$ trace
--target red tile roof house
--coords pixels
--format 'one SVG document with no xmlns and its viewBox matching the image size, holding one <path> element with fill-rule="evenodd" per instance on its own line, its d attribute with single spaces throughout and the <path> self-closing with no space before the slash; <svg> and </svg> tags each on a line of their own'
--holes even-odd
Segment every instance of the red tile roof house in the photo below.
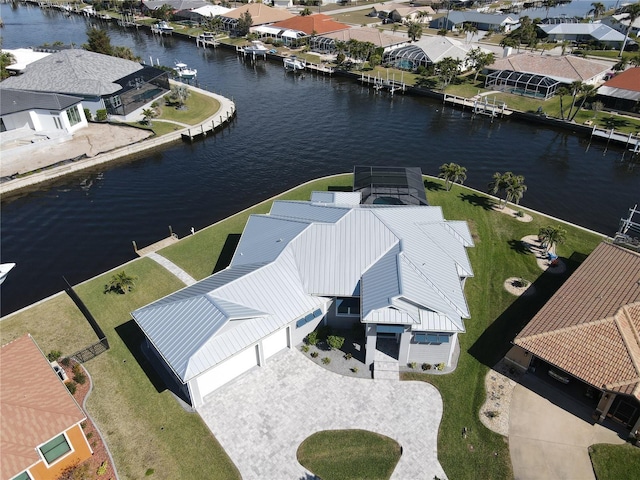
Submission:
<svg viewBox="0 0 640 480">
<path fill-rule="evenodd" d="M 57 479 L 64 470 L 89 458 L 93 453 L 80 424 L 87 418 L 30 335 L 26 335 L 0 348 L 0 480 L 34 480 Z"/>
<path fill-rule="evenodd" d="M 627 70 L 615 76 L 602 85 L 598 90 L 597 95 L 599 100 L 608 108 L 630 112 L 640 113 L 640 67 L 635 67 Z"/>
<path fill-rule="evenodd" d="M 507 360 L 524 369 L 528 369 L 534 357 L 550 364 L 554 373 L 562 380 L 572 379 L 585 383 L 585 391 L 589 386 L 599 393 L 600 398 L 595 411 L 600 422 L 609 417 L 623 424 L 633 432 L 640 430 L 640 254 L 604 241 L 595 249 L 575 272 L 558 290 L 517 336 L 514 341 L 515 346 L 507 353 Z"/>
</svg>

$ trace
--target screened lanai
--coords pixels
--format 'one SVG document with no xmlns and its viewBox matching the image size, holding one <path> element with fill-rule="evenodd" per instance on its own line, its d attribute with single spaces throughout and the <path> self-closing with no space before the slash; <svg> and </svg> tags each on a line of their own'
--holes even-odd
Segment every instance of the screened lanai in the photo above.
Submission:
<svg viewBox="0 0 640 480">
<path fill-rule="evenodd" d="M 384 54 L 383 62 L 404 70 L 415 70 L 421 65 L 426 67 L 430 62 L 430 60 L 423 49 L 414 45 L 409 45 L 389 51 Z"/>
<path fill-rule="evenodd" d="M 554 96 L 557 89 L 561 82 L 550 77 L 528 73 L 518 72 L 510 70 L 498 70 L 487 75 L 485 83 L 485 87 L 506 92 L 545 99 L 546 100 Z"/>
</svg>

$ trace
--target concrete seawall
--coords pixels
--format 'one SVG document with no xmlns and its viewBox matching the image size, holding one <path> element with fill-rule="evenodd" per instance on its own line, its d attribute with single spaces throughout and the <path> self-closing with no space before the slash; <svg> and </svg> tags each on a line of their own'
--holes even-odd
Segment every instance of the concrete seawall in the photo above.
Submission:
<svg viewBox="0 0 640 480">
<path fill-rule="evenodd" d="M 183 137 L 198 136 L 205 132 L 215 131 L 223 127 L 235 118 L 236 112 L 236 107 L 233 101 L 223 96 L 194 87 L 189 87 L 194 91 L 215 98 L 220 104 L 219 109 L 212 115 L 198 124 L 178 129 L 161 136 L 152 138 L 91 157 L 33 173 L 20 178 L 13 179 L 0 184 L 0 195 L 14 194 L 24 190 L 34 189 L 37 185 L 50 182 L 61 178 L 67 175 L 102 165 L 111 162 L 141 155 L 148 151 L 160 148 L 174 142 L 181 141 Z"/>
</svg>

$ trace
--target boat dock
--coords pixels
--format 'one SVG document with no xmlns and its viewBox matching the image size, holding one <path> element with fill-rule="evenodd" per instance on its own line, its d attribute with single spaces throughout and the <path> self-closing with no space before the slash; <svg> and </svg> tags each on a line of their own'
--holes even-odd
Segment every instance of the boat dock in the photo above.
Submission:
<svg viewBox="0 0 640 480">
<path fill-rule="evenodd" d="M 196 37 L 196 47 L 198 47 L 198 49 L 201 45 L 203 48 L 210 47 L 218 47 L 220 43 L 219 41 L 215 39 L 215 37 L 200 35 Z"/>
<path fill-rule="evenodd" d="M 366 77 L 363 72 L 359 80 L 365 85 L 371 85 L 376 92 L 383 90 L 388 90 L 392 96 L 397 91 L 404 93 L 407 87 L 403 80 L 404 71 L 399 82 L 395 80 L 395 72 L 389 80 L 388 75 L 386 80 L 379 76 L 371 76 L 367 74 Z"/>
<path fill-rule="evenodd" d="M 610 142 L 614 142 L 619 144 L 623 144 L 626 149 L 636 154 L 640 154 L 640 135 L 635 135 L 632 133 L 627 134 L 615 131 L 614 129 L 605 129 L 594 126 L 591 132 L 591 139 L 595 137 L 601 140 L 606 140 L 607 144 Z"/>
<path fill-rule="evenodd" d="M 443 103 L 448 103 L 454 105 L 460 106 L 464 109 L 466 107 L 470 107 L 474 114 L 480 114 L 489 116 L 493 118 L 511 115 L 513 112 L 507 108 L 506 102 L 496 102 L 495 97 L 494 97 L 493 102 L 490 102 L 487 95 L 478 96 L 471 98 L 461 97 L 454 95 L 444 94 Z"/>
<path fill-rule="evenodd" d="M 319 64 L 315 63 L 311 63 L 307 62 L 306 65 L 306 69 L 319 73 L 331 75 L 334 73 L 334 68 L 322 63 Z"/>
<path fill-rule="evenodd" d="M 245 59 L 248 58 L 254 62 L 259 58 L 266 60 L 267 58 L 267 51 L 259 51 L 253 50 L 247 51 L 246 47 L 236 46 L 236 53 L 241 54 Z"/>
<path fill-rule="evenodd" d="M 132 241 L 135 253 L 140 257 L 143 257 L 175 243 L 179 241 L 178 235 L 172 232 L 171 226 L 169 226 L 170 236 L 166 238 L 140 249 L 138 249 L 135 241 Z"/>
</svg>

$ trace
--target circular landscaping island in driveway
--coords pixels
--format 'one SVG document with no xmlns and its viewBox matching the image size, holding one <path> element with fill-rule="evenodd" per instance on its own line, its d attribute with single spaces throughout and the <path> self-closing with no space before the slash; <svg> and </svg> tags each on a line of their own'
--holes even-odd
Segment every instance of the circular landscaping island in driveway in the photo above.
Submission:
<svg viewBox="0 0 640 480">
<path fill-rule="evenodd" d="M 365 478 L 371 480 L 388 480 L 401 457 L 401 446 L 394 440 L 386 436 L 363 430 L 330 430 L 318 432 L 305 439 L 298 449 L 297 455 L 299 463 L 316 475 L 324 480 L 340 480 L 360 478 Z"/>
</svg>

